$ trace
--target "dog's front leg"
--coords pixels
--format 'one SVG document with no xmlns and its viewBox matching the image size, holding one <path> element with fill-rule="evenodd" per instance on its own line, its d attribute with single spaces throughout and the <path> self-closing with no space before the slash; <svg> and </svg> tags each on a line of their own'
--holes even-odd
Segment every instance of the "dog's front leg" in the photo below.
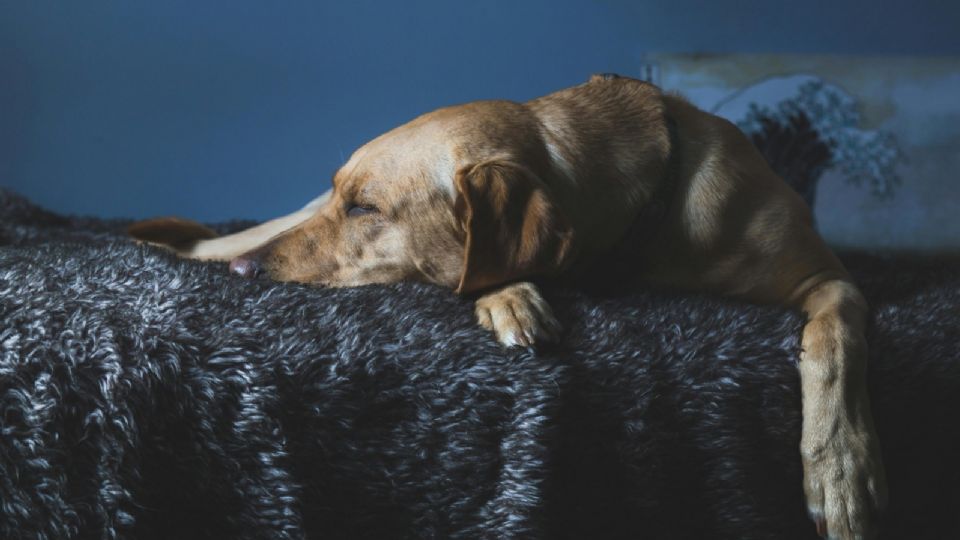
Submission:
<svg viewBox="0 0 960 540">
<path fill-rule="evenodd" d="M 480 325 L 494 332 L 499 342 L 506 346 L 530 346 L 547 341 L 554 341 L 558 339 L 561 328 L 550 307 L 534 284 L 527 282 L 518 282 L 506 286 L 481 296 L 476 302 L 476 314 Z"/>
<path fill-rule="evenodd" d="M 866 351 L 865 326 L 867 306 L 859 291 L 849 282 L 834 280 L 821 284 L 806 295 L 802 305 L 809 318 L 803 332 L 800 368 L 803 406 L 801 448 L 804 470 L 804 487 L 809 510 L 821 536 L 841 539 L 870 538 L 875 535 L 877 515 L 886 504 L 886 482 L 866 388 Z"/>
</svg>

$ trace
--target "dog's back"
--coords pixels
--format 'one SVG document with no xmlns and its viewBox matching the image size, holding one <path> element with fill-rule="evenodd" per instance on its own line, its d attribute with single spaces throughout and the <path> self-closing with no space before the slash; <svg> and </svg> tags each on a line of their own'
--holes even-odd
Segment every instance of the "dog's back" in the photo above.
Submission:
<svg viewBox="0 0 960 540">
<path fill-rule="evenodd" d="M 579 270 L 595 264 L 614 264 L 624 258 L 624 249 L 642 250 L 643 264 L 635 268 L 637 279 L 692 290 L 702 290 L 766 302 L 795 302 L 803 295 L 804 281 L 816 275 L 837 279 L 847 274 L 813 229 L 809 211 L 801 199 L 773 172 L 751 142 L 736 126 L 648 83 L 624 77 L 596 76 L 586 83 L 545 96 L 527 104 L 543 125 L 542 135 L 553 163 L 553 175 L 545 178 L 564 213 L 573 221 L 578 235 L 590 239 L 589 246 L 581 247 Z"/>
</svg>

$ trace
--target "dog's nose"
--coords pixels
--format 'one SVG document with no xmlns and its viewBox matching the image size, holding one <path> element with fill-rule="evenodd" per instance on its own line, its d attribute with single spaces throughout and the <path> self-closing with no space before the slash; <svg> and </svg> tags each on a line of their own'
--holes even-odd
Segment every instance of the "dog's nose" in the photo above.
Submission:
<svg viewBox="0 0 960 540">
<path fill-rule="evenodd" d="M 231 260 L 229 267 L 229 271 L 246 278 L 255 278 L 261 273 L 262 269 L 259 263 L 256 259 L 245 256 L 240 256 Z"/>
</svg>

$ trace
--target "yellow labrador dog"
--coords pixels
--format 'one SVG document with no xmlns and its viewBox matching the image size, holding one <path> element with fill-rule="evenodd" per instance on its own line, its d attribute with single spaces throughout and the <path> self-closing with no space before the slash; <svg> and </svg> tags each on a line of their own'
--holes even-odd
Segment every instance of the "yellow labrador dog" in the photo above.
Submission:
<svg viewBox="0 0 960 540">
<path fill-rule="evenodd" d="M 865 301 L 838 260 L 813 229 L 809 208 L 769 167 L 748 139 L 733 125 L 645 82 L 611 75 L 597 75 L 586 83 L 527 102 L 483 101 L 433 111 L 362 145 L 333 177 L 333 189 L 295 213 L 230 236 L 204 239 L 208 231 L 184 221 L 165 219 L 137 223 L 130 232 L 138 238 L 170 244 L 186 257 L 227 260 L 236 274 L 327 286 L 346 286 L 414 280 L 439 284 L 462 294 L 476 295 L 476 316 L 505 346 L 528 345 L 555 338 L 560 327 L 531 278 L 589 279 L 596 269 L 613 264 L 645 209 L 655 204 L 662 209 L 657 219 L 641 222 L 643 240 L 626 248 L 643 252 L 633 277 L 657 284 L 800 308 L 809 318 L 803 332 L 800 367 L 803 401 L 802 454 L 806 500 L 821 535 L 846 539 L 872 537 L 886 497 L 885 477 L 866 388 Z"/>
</svg>

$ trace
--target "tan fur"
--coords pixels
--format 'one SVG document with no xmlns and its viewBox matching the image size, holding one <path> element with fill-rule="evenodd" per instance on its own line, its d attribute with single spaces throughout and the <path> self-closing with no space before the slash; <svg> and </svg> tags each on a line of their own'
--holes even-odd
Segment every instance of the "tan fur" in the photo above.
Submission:
<svg viewBox="0 0 960 540">
<path fill-rule="evenodd" d="M 626 78 L 594 77 L 587 83 L 522 104 L 504 101 L 477 102 L 431 112 L 362 146 L 337 173 L 328 201 L 264 227 L 266 232 L 198 242 L 184 254 L 231 256 L 243 248 L 274 279 L 335 286 L 415 280 L 437 283 L 463 293 L 482 292 L 476 302 L 478 321 L 506 345 L 526 345 L 555 338 L 560 328 L 537 288 L 523 278 L 533 276 L 583 280 L 616 263 L 611 253 L 640 252 L 644 263 L 633 269 L 632 276 L 654 283 L 797 307 L 810 317 L 802 337 L 803 434 L 804 487 L 811 513 L 821 530 L 837 538 L 866 538 L 875 532 L 876 513 L 885 505 L 885 480 L 865 386 L 865 303 L 839 262 L 812 228 L 810 213 L 798 196 L 774 174 L 748 139 L 733 125 L 651 85 Z M 660 193 L 669 193 L 662 215 L 637 234 L 638 216 Z M 377 209 L 351 216 L 348 210 L 355 205 Z"/>
<path fill-rule="evenodd" d="M 275 236 L 288 230 L 312 217 L 329 199 L 330 193 L 326 192 L 295 212 L 266 222 L 234 234 L 219 237 L 210 229 L 198 223 L 178 218 L 160 218 L 136 222 L 129 227 L 127 232 L 137 240 L 172 248 L 181 256 L 201 260 L 228 261 L 264 244 Z"/>
<path fill-rule="evenodd" d="M 217 233 L 208 227 L 197 222 L 176 217 L 163 217 L 133 223 L 127 229 L 127 233 L 141 241 L 152 244 L 173 249 L 181 253 L 189 250 L 197 241 L 217 238 Z"/>
</svg>

